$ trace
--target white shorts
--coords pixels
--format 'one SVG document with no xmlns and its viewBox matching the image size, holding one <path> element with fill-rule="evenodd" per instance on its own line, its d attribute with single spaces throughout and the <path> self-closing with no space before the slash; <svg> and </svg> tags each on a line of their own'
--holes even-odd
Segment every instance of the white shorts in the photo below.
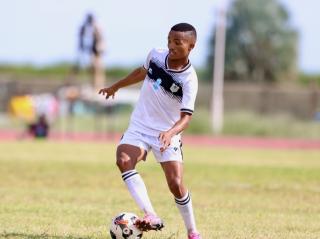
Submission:
<svg viewBox="0 0 320 239">
<path fill-rule="evenodd" d="M 143 149 L 147 152 L 152 151 L 158 163 L 169 161 L 175 161 L 182 162 L 183 158 L 182 149 L 181 136 L 179 135 L 172 137 L 170 146 L 163 152 L 159 152 L 162 145 L 158 137 L 156 136 L 152 136 L 141 133 L 141 132 L 128 129 L 124 134 L 120 140 L 119 145 L 124 144 L 134 145 L 135 146 Z"/>
</svg>

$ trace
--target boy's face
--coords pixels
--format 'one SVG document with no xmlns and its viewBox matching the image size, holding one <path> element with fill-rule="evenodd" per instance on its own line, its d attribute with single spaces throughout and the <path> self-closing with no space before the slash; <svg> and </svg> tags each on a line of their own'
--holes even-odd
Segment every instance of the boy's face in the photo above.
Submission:
<svg viewBox="0 0 320 239">
<path fill-rule="evenodd" d="M 194 48 L 195 44 L 195 38 L 191 32 L 184 32 L 172 31 L 172 29 L 169 33 L 168 37 L 168 41 L 169 57 L 172 60 L 177 60 L 181 59 L 188 58 L 190 51 Z"/>
</svg>

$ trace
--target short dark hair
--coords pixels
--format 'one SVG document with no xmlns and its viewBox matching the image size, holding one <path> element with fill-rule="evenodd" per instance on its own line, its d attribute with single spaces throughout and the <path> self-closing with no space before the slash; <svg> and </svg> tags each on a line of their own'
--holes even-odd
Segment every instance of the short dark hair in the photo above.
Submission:
<svg viewBox="0 0 320 239">
<path fill-rule="evenodd" d="M 196 30 L 191 24 L 185 23 L 179 23 L 175 25 L 170 29 L 173 31 L 184 32 L 191 31 L 195 38 L 195 39 L 197 38 L 197 34 Z"/>
<path fill-rule="evenodd" d="M 94 20 L 94 14 L 90 12 L 91 13 L 88 13 L 86 18 L 86 22 L 91 24 Z"/>
</svg>

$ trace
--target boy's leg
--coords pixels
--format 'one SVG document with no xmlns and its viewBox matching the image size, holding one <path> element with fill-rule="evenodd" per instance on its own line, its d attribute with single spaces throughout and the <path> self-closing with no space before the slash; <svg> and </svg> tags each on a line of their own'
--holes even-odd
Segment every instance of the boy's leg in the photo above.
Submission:
<svg viewBox="0 0 320 239">
<path fill-rule="evenodd" d="M 145 160 L 147 152 L 143 149 L 132 145 L 126 144 L 122 144 L 118 146 L 117 153 L 117 164 L 122 174 L 122 177 L 130 193 L 140 208 L 145 214 L 145 218 L 136 220 L 136 224 L 142 231 L 155 230 L 159 230 L 164 227 L 162 220 L 158 217 L 156 215 L 149 198 L 146 187 L 143 180 L 136 170 L 134 169 L 136 164 L 141 160 Z"/>
<path fill-rule="evenodd" d="M 146 151 L 143 149 L 132 145 L 126 144 L 120 144 L 117 149 L 117 165 L 122 174 L 122 178 L 124 181 L 131 195 L 134 199 L 140 208 L 142 210 L 146 213 L 156 214 L 150 201 L 147 191 L 146 187 L 143 180 L 139 174 L 135 169 L 136 164 L 141 160 L 145 160 L 146 155 Z"/>
<path fill-rule="evenodd" d="M 189 238 L 201 238 L 197 230 L 194 216 L 191 197 L 188 191 L 183 184 L 183 166 L 182 162 L 174 161 L 168 161 L 166 162 L 161 162 L 161 165 L 164 171 L 170 191 L 171 191 L 175 198 L 176 206 L 177 206 L 184 221 L 185 226 L 188 232 Z"/>
</svg>

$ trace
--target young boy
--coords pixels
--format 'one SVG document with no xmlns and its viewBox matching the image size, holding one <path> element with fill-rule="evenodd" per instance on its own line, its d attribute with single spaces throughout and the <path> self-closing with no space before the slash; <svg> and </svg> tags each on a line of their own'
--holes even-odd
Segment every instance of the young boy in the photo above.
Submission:
<svg viewBox="0 0 320 239">
<path fill-rule="evenodd" d="M 197 239 L 201 238 L 196 228 L 191 199 L 189 192 L 183 183 L 183 170 L 181 145 L 181 132 L 188 127 L 194 108 L 198 85 L 197 75 L 188 58 L 191 51 L 194 47 L 196 42 L 196 30 L 191 24 L 181 23 L 172 27 L 168 36 L 168 50 L 153 49 L 149 54 L 144 65 L 110 87 L 99 90 L 99 94 L 106 95 L 106 99 L 114 95 L 121 88 L 144 80 L 139 99 L 132 114 L 129 126 L 122 138 L 117 149 L 117 165 L 121 172 L 124 181 L 130 193 L 140 208 L 145 214 L 144 218 L 138 220 L 136 224 L 142 231 L 159 230 L 164 226 L 162 221 L 157 215 L 150 201 L 146 187 L 141 177 L 135 169 L 136 164 L 142 160 L 146 160 L 147 153 L 151 150 L 164 171 L 168 186 L 175 199 L 176 204 L 183 218 L 188 234 L 188 239 Z"/>
</svg>

